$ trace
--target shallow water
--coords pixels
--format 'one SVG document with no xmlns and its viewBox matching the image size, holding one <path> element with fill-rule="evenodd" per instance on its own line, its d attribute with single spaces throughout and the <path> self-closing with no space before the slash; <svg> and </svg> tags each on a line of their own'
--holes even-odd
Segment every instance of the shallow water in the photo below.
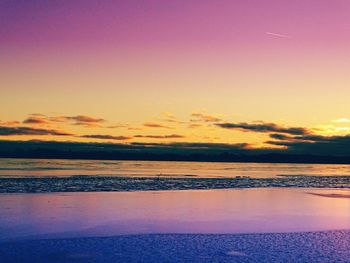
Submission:
<svg viewBox="0 0 350 263">
<path fill-rule="evenodd" d="M 73 193 L 25 194 L 0 194 L 0 240 L 6 240 L 14 238 L 58 238 L 100 236 L 109 236 L 125 234 L 166 233 L 246 233 L 289 232 L 350 229 L 350 190 L 328 189 L 256 188 L 254 189 L 205 190 L 168 191 Z"/>
<path fill-rule="evenodd" d="M 153 176 L 170 177 L 206 177 L 215 178 L 219 177 L 230 178 L 238 176 L 248 176 L 252 178 L 273 178 L 277 176 L 284 175 L 329 176 L 350 176 L 350 165 L 322 164 L 283 164 L 261 163 L 224 163 L 202 162 L 178 162 L 156 161 L 117 161 L 95 160 L 59 160 L 37 159 L 0 159 L 0 177 L 58 176 L 88 175 L 101 176 L 124 176 L 147 177 Z"/>
</svg>

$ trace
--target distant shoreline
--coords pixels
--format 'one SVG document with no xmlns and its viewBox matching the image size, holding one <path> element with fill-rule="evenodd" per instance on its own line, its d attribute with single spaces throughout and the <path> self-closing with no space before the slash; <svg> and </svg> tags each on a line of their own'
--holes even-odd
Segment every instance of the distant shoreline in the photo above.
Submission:
<svg viewBox="0 0 350 263">
<path fill-rule="evenodd" d="M 312 164 L 350 164 L 350 155 L 337 155 L 326 152 L 320 152 L 316 154 L 311 153 L 287 152 L 280 149 L 274 149 L 270 148 L 253 150 L 249 149 L 236 149 L 233 145 L 209 144 L 183 144 L 175 145 L 171 144 L 147 145 L 131 144 L 85 143 L 70 142 L 40 141 L 4 141 L 0 140 L 0 158 L 33 159 L 52 159 L 75 160 L 94 160 L 147 161 L 170 161 L 193 162 L 213 162 L 236 163 L 289 163 Z"/>
<path fill-rule="evenodd" d="M 55 160 L 92 160 L 99 161 L 97 160 L 106 161 L 146 161 L 169 162 L 194 162 L 207 163 L 205 162 L 214 163 L 252 163 L 289 164 L 325 164 L 346 165 L 350 165 L 350 157 L 347 156 L 343 157 L 337 157 L 319 156 L 322 158 L 333 158 L 346 159 L 348 160 L 338 161 L 338 162 L 330 160 L 329 162 L 323 161 L 311 161 L 306 160 L 302 161 L 296 160 L 288 160 L 289 155 L 285 154 L 280 156 L 283 158 L 275 161 L 269 160 L 259 160 L 259 156 L 253 156 L 250 161 L 250 156 L 244 156 L 248 158 L 245 160 L 234 160 L 204 159 L 200 159 L 178 158 L 174 159 L 158 158 L 105 158 L 81 157 L 72 157 L 50 156 L 29 156 L 23 155 L 17 156 L 7 155 L 0 155 L 0 159 L 22 159 Z M 287 157 L 284 160 L 283 157 Z M 244 157 L 239 159 L 245 159 Z"/>
</svg>

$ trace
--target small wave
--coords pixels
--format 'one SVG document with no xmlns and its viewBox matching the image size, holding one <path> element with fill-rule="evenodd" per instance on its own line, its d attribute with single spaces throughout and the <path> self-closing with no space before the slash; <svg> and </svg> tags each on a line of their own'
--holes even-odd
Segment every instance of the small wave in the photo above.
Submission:
<svg viewBox="0 0 350 263">
<path fill-rule="evenodd" d="M 349 199 L 350 198 L 350 194 L 343 194 L 331 193 L 327 194 L 317 193 L 313 193 L 309 192 L 308 194 L 316 196 L 326 197 L 333 198 L 345 198 Z"/>
</svg>

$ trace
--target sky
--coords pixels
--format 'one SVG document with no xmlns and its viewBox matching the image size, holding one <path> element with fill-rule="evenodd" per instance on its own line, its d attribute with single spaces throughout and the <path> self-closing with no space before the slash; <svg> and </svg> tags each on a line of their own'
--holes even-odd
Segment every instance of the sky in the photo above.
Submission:
<svg viewBox="0 0 350 263">
<path fill-rule="evenodd" d="M 346 0 L 223 0 L 219 1 L 199 0 L 174 1 L 154 0 L 145 1 L 39 0 L 0 0 L 0 140 L 35 140 L 124 143 L 218 143 L 240 145 L 250 148 L 287 148 L 299 143 L 340 142 L 350 139 L 350 110 L 348 106 L 350 77 L 348 70 L 350 66 L 350 2 Z"/>
</svg>

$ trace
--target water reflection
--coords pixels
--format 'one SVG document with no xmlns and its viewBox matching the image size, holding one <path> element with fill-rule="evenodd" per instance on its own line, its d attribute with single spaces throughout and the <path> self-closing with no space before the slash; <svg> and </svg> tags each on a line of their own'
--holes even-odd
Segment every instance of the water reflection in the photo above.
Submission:
<svg viewBox="0 0 350 263">
<path fill-rule="evenodd" d="M 0 159 L 0 176 L 18 176 L 22 177 L 31 176 L 61 176 L 84 175 L 103 175 L 126 176 L 173 176 L 222 177 L 249 176 L 255 178 L 260 178 L 275 177 L 281 175 L 312 175 L 321 176 L 326 175 L 337 176 L 350 175 L 350 165 L 320 164 L 273 164 L 267 163 L 263 164 L 255 163 L 217 163 L 195 162 L 177 162 L 155 161 L 116 161 L 94 160 L 65 160 L 11 159 Z"/>
<path fill-rule="evenodd" d="M 36 235 L 49 235 L 50 237 L 99 236 L 139 233 L 240 233 L 263 232 L 285 232 L 342 229 L 350 229 L 350 191 L 346 190 L 292 189 L 280 189 L 204 190 L 180 191 L 91 193 L 45 194 L 14 194 L 0 195 L 0 235 L 3 239 Z"/>
</svg>

